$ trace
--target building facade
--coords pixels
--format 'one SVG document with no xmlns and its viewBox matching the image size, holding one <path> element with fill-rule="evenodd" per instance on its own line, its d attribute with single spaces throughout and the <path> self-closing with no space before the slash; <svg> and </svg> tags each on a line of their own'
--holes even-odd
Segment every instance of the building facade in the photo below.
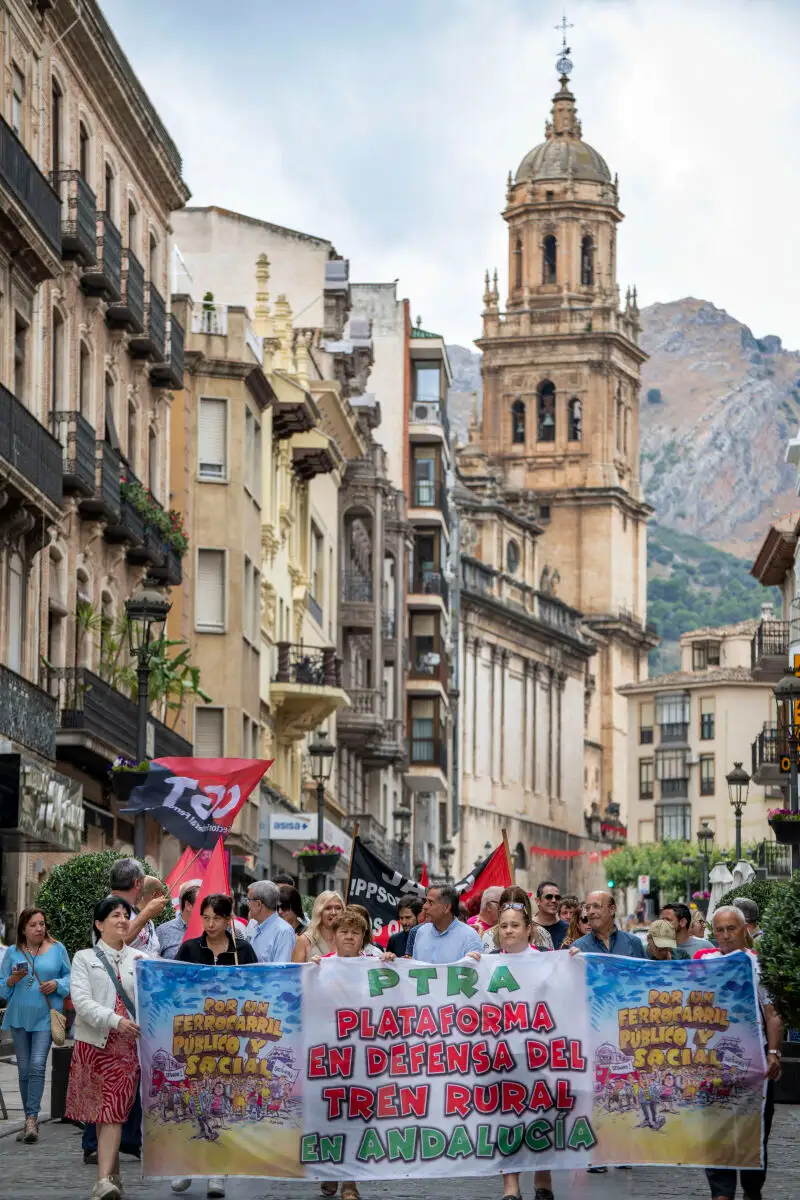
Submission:
<svg viewBox="0 0 800 1200">
<path fill-rule="evenodd" d="M 136 714 L 122 624 L 125 602 L 146 574 L 166 586 L 178 582 L 180 551 L 169 545 L 167 511 L 170 507 L 169 452 L 173 391 L 182 387 L 182 330 L 166 310 L 170 214 L 188 199 L 179 153 L 134 74 L 95 1 L 87 0 L 78 13 L 67 5 L 8 4 L 0 36 L 6 82 L 0 127 L 3 143 L 0 212 L 2 281 L 0 459 L 2 546 L 0 561 L 0 667 L 5 695 L 0 705 L 0 731 L 11 749 L 34 755 L 39 768 L 72 782 L 55 784 L 83 808 L 65 850 L 131 845 L 132 829 L 109 794 L 107 768 L 117 754 L 135 755 Z M 52 861 L 47 837 L 32 841 L 33 854 L 12 856 L 13 878 L 4 871 L 5 910 L 16 911 L 29 899 Z M 161 753 L 190 752 L 189 744 L 158 718 L 165 712 L 155 704 L 149 739 Z M 170 858 L 155 827 L 149 829 L 148 851 L 159 866 Z"/>
<path fill-rule="evenodd" d="M 640 843 L 667 840 L 695 841 L 697 830 L 705 823 L 714 831 L 718 847 L 734 847 L 735 822 L 725 777 L 739 760 L 749 770 L 747 749 L 763 722 L 768 725 L 775 705 L 771 684 L 761 670 L 753 669 L 752 644 L 760 625 L 756 620 L 731 626 L 696 630 L 681 637 L 681 671 L 624 686 L 620 691 L 629 706 L 629 777 L 635 783 L 629 804 L 628 839 Z M 742 841 L 760 841 L 768 836 L 767 810 L 774 805 L 774 785 L 755 768 L 742 821 Z"/>
<path fill-rule="evenodd" d="M 601 155 L 584 141 L 568 77 L 562 74 L 543 142 L 527 154 L 508 183 L 503 216 L 509 228 L 508 295 L 501 311 L 497 277 L 486 277 L 482 335 L 476 342 L 482 351 L 483 403 L 481 423 L 472 429 L 469 454 L 480 450 L 506 507 L 526 511 L 538 527 L 535 589 L 580 614 L 597 651 L 586 679 L 585 770 L 582 790 L 585 808 L 624 810 L 630 792 L 627 776 L 628 711 L 619 687 L 646 678 L 648 651 L 658 640 L 646 622 L 646 523 L 650 513 L 640 483 L 638 405 L 640 367 L 646 356 L 639 344 L 639 318 L 635 289 L 621 306 L 617 277 L 616 233 L 622 218 L 618 185 Z"/>
</svg>

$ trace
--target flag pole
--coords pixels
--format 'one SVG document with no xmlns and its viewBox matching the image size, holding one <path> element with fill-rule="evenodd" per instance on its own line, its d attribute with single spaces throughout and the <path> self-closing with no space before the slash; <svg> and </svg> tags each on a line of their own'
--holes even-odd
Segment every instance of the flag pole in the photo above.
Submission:
<svg viewBox="0 0 800 1200">
<path fill-rule="evenodd" d="M 504 828 L 502 831 L 502 838 L 505 851 L 508 872 L 513 885 L 515 878 L 515 874 L 513 866 L 507 830 Z"/>
<path fill-rule="evenodd" d="M 202 847 L 195 854 L 175 881 L 171 887 L 176 888 L 180 882 L 184 877 L 197 859 L 203 851 Z"/>
<path fill-rule="evenodd" d="M 359 824 L 355 821 L 353 829 L 347 879 L 345 891 L 345 903 L 346 905 L 349 895 L 355 845 L 358 834 Z"/>
<path fill-rule="evenodd" d="M 227 889 L 232 901 L 232 909 L 230 921 L 230 931 L 232 939 L 235 965 L 239 967 L 238 953 L 236 945 L 236 938 L 234 918 L 234 900 L 229 875 L 227 875 L 227 864 L 224 858 L 224 841 L 221 834 L 218 843 L 222 843 L 223 849 L 223 862 L 225 863 L 226 871 Z"/>
</svg>

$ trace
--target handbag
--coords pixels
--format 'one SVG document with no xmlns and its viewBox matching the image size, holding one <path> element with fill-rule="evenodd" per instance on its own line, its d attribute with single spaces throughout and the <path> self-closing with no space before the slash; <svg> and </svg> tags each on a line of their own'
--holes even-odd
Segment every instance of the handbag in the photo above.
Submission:
<svg viewBox="0 0 800 1200">
<path fill-rule="evenodd" d="M 66 1038 L 66 1017 L 64 1013 L 54 1008 L 48 995 L 44 993 L 39 993 L 43 995 L 49 1009 L 50 1026 L 51 1038 L 54 1045 L 58 1047 L 63 1046 Z M 39 982 L 35 967 L 35 962 L 33 956 L 25 955 L 31 965 L 32 974 Z"/>
<path fill-rule="evenodd" d="M 122 985 L 107 959 L 97 946 L 94 946 L 94 952 L 97 957 L 104 965 L 111 979 L 116 992 L 119 997 L 123 1002 L 132 1020 L 136 1021 L 135 1005 Z"/>
</svg>

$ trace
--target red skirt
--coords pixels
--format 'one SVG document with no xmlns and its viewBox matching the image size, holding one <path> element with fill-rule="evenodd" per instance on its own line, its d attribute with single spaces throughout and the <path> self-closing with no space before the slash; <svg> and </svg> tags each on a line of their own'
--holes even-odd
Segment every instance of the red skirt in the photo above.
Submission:
<svg viewBox="0 0 800 1200">
<path fill-rule="evenodd" d="M 65 1114 L 67 1119 L 84 1123 L 107 1124 L 123 1124 L 134 1103 L 138 1088 L 140 1071 L 135 1040 L 122 1037 L 116 1030 L 111 1030 L 105 1049 L 80 1041 L 75 1042 L 72 1056 Z M 121 1001 L 117 998 L 115 1012 L 128 1016 Z"/>
</svg>

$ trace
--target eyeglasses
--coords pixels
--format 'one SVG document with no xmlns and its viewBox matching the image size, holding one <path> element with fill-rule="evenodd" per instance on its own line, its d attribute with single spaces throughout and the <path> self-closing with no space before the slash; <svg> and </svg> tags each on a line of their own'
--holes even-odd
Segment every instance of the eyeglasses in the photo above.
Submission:
<svg viewBox="0 0 800 1200">
<path fill-rule="evenodd" d="M 526 906 L 520 902 L 507 902 L 501 906 L 500 912 L 505 911 L 509 909 L 514 910 L 525 911 Z"/>
</svg>

